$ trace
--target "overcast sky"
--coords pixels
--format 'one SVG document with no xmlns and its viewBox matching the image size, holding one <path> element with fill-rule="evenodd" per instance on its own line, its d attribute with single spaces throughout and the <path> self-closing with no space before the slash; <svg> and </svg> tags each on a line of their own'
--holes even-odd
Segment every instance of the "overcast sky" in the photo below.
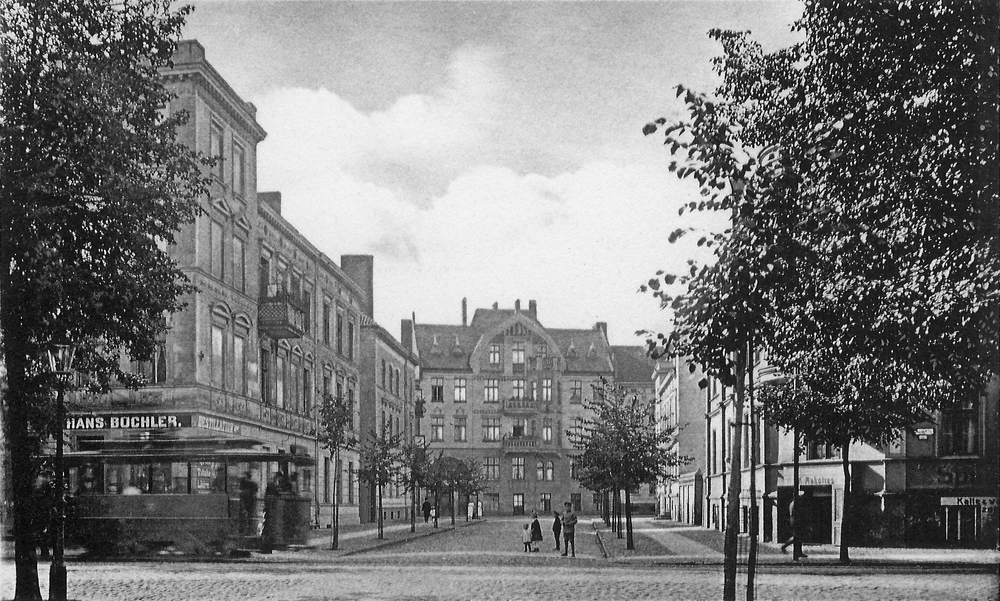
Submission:
<svg viewBox="0 0 1000 601">
<path fill-rule="evenodd" d="M 461 299 L 468 296 L 470 309 L 537 300 L 539 319 L 546 327 L 585 328 L 605 320 L 612 344 L 640 344 L 636 329 L 667 329 L 667 317 L 653 297 L 636 289 L 659 269 L 678 269 L 692 255 L 691 245 L 669 245 L 664 237 L 680 223 L 676 207 L 698 194 L 667 171 L 670 156 L 657 137 L 644 138 L 640 130 L 647 121 L 680 114 L 673 87 L 681 83 L 709 92 L 715 87 L 710 60 L 721 51 L 706 35 L 712 27 L 749 30 L 769 50 L 792 42 L 790 25 L 802 9 L 795 1 L 579 2 L 290 2 L 196 0 L 183 37 L 199 39 L 209 61 L 243 98 L 255 104 L 268 137 L 258 148 L 258 190 L 283 192 L 283 215 L 321 250 L 338 262 L 341 254 L 372 254 L 375 258 L 375 319 L 398 336 L 399 321 L 415 313 L 418 323 L 460 324 Z"/>
</svg>

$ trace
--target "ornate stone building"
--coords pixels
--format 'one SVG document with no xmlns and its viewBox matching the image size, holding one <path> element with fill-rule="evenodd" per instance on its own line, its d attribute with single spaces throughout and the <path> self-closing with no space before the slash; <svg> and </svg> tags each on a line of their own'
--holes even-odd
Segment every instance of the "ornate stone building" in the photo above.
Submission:
<svg viewBox="0 0 1000 601">
<path fill-rule="evenodd" d="M 512 309 L 477 309 L 469 323 L 466 304 L 463 299 L 461 325 L 414 324 L 414 328 L 421 366 L 420 389 L 427 407 L 422 428 L 433 452 L 443 451 L 446 456 L 473 457 L 482 465 L 491 488 L 482 497 L 484 515 L 549 512 L 570 501 L 578 512 L 597 512 L 600 500 L 574 480 L 573 448 L 565 433 L 586 417 L 585 401 L 593 396 L 591 385 L 601 377 L 613 378 L 614 370 L 604 322 L 589 329 L 547 329 L 539 320 L 535 300 L 524 310 L 518 300 Z"/>
<path fill-rule="evenodd" d="M 225 515 L 233 516 L 231 501 L 239 497 L 239 479 L 248 471 L 261 494 L 278 473 L 286 478 L 298 504 L 307 507 L 309 523 L 324 528 L 332 521 L 333 479 L 342 478 L 342 520 L 358 521 L 358 490 L 351 471 L 357 464 L 357 453 L 344 453 L 339 467 L 317 442 L 318 406 L 324 393 L 358 400 L 361 320 L 372 292 L 319 250 L 282 217 L 280 193 L 257 193 L 255 150 L 266 134 L 255 119 L 255 106 L 242 100 L 206 60 L 204 48 L 195 40 L 179 43 L 171 68 L 161 72 L 165 85 L 177 95 L 169 110 L 186 110 L 191 119 L 179 132 L 179 140 L 200 152 L 222 158 L 211 171 L 211 188 L 196 222 L 182 228 L 169 251 L 199 291 L 188 296 L 185 310 L 169 317 L 170 331 L 149 360 L 131 366 L 146 375 L 149 385 L 138 391 L 120 391 L 108 396 L 74 398 L 68 425 L 73 469 L 71 490 L 85 487 L 108 517 L 119 517 L 130 501 L 116 498 L 127 491 L 144 494 L 151 511 L 143 527 L 152 532 L 169 532 L 169 519 L 198 517 L 222 530 Z M 355 402 L 354 429 L 360 430 L 359 405 Z M 178 502 L 179 495 L 191 495 L 191 502 Z"/>
</svg>

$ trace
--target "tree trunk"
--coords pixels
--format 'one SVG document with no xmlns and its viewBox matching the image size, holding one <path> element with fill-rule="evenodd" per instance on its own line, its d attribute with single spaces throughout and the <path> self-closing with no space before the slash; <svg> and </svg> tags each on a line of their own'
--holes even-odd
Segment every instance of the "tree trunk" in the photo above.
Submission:
<svg viewBox="0 0 1000 601">
<path fill-rule="evenodd" d="M 378 539 L 384 539 L 383 522 L 383 487 L 382 482 L 378 482 L 377 485 L 378 507 L 377 521 L 378 535 Z"/>
<path fill-rule="evenodd" d="M 757 423 L 758 419 L 756 415 L 754 399 L 755 394 L 754 387 L 752 358 L 754 354 L 751 346 L 748 350 L 748 379 L 749 429 L 750 501 L 750 519 L 749 546 L 747 564 L 747 582 L 746 601 L 754 601 L 755 593 L 755 583 L 758 543 L 758 514 L 757 491 L 758 434 Z"/>
<path fill-rule="evenodd" d="M 632 524 L 632 511 L 629 486 L 626 484 L 625 491 L 625 513 L 626 519 L 627 541 L 626 545 L 628 550 L 633 550 L 635 549 Z"/>
<path fill-rule="evenodd" d="M 451 503 L 451 525 L 455 525 L 456 521 L 455 517 L 456 501 L 456 495 L 453 490 L 449 492 L 449 499 Z"/>
<path fill-rule="evenodd" d="M 610 496 L 607 489 L 601 492 L 603 500 L 602 515 L 606 526 L 611 527 L 610 506 Z"/>
<path fill-rule="evenodd" d="M 726 501 L 727 505 L 726 528 L 724 536 L 724 601 L 736 601 L 736 582 L 738 554 L 738 538 L 740 522 L 741 462 L 742 429 L 738 423 L 731 430 L 730 478 Z M 745 392 L 746 350 L 739 348 L 736 352 L 735 371 L 735 400 L 733 404 L 733 418 L 742 423 Z"/>
<path fill-rule="evenodd" d="M 334 505 L 332 525 L 332 534 L 331 549 L 336 551 L 339 547 L 339 514 L 341 490 L 341 477 L 340 468 L 341 464 L 339 447 L 335 450 L 334 469 L 337 472 L 334 479 Z"/>
<path fill-rule="evenodd" d="M 32 601 L 41 600 L 32 514 L 34 510 L 32 496 L 33 484 L 39 469 L 32 458 L 40 452 L 39 445 L 30 434 L 25 377 L 27 365 L 22 353 L 18 352 L 20 330 L 14 325 L 17 320 L 11 313 L 16 304 L 11 304 L 15 299 L 12 294 L 4 294 L 3 329 L 5 336 L 5 356 L 7 371 L 7 390 L 3 400 L 6 406 L 6 423 L 10 461 L 11 492 L 13 501 L 15 582 L 14 601 Z"/>
<path fill-rule="evenodd" d="M 842 464 L 844 476 L 844 492 L 842 501 L 840 555 L 839 560 L 841 564 L 848 565 L 851 563 L 849 555 L 850 531 L 850 511 L 852 507 L 852 486 L 849 451 L 850 444 L 849 439 L 843 443 L 842 450 Z"/>
<path fill-rule="evenodd" d="M 417 499 L 417 487 L 416 482 L 411 482 L 412 489 L 411 492 L 411 533 L 415 533 L 416 523 Z M 411 478 L 413 477 L 411 472 Z"/>
</svg>

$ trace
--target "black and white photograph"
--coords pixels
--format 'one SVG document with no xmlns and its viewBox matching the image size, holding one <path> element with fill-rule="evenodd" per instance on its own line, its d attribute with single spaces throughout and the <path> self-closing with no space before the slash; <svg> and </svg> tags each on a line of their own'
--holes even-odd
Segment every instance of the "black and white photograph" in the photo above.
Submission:
<svg viewBox="0 0 1000 601">
<path fill-rule="evenodd" d="M 1000 4 L 981 0 L 0 0 L 0 600 L 27 601 L 938 601 L 1000 601 L 1000 138 Z"/>
</svg>

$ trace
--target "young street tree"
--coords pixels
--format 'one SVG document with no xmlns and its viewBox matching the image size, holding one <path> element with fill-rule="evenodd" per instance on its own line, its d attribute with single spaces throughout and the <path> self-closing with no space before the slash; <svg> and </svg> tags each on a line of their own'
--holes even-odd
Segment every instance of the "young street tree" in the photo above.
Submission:
<svg viewBox="0 0 1000 601">
<path fill-rule="evenodd" d="M 411 533 L 416 531 L 417 497 L 421 487 L 425 486 L 430 468 L 430 464 L 427 444 L 410 441 L 403 444 L 400 450 L 400 462 L 404 466 L 399 475 L 399 483 L 404 487 L 404 491 L 411 496 Z"/>
<path fill-rule="evenodd" d="M 331 548 L 335 550 L 339 548 L 339 512 L 341 495 L 340 452 L 354 447 L 358 442 L 348 433 L 353 421 L 354 406 L 342 397 L 336 397 L 330 394 L 325 394 L 320 407 L 321 417 L 320 428 L 317 435 L 321 444 L 328 450 L 334 454 L 334 464 L 338 471 L 334 480 L 334 504 Z"/>
<path fill-rule="evenodd" d="M 376 495 L 377 531 L 377 539 L 384 539 L 383 500 L 385 486 L 396 482 L 403 467 L 403 458 L 400 453 L 401 447 L 401 438 L 397 435 L 392 435 L 383 429 L 381 433 L 371 432 L 360 448 L 358 475 L 359 480 L 367 484 Z"/>
<path fill-rule="evenodd" d="M 458 497 L 465 496 L 468 503 L 474 503 L 473 496 L 489 490 L 489 484 L 486 478 L 481 465 L 473 458 L 469 457 L 462 460 L 462 465 L 455 484 L 455 489 Z M 469 518 L 469 513 L 466 511 L 466 522 Z"/>
<path fill-rule="evenodd" d="M 587 408 L 595 417 L 584 422 L 580 428 L 566 430 L 567 435 L 574 447 L 583 452 L 575 458 L 581 485 L 596 492 L 604 490 L 624 491 L 627 538 L 627 549 L 634 549 L 631 503 L 631 493 L 642 484 L 672 479 L 672 467 L 688 462 L 689 458 L 676 456 L 669 448 L 672 444 L 674 429 L 664 427 L 658 428 L 649 402 L 641 401 L 637 395 L 628 395 L 623 387 L 601 378 L 600 383 L 594 386 L 595 398 L 587 403 Z"/>
<path fill-rule="evenodd" d="M 107 390 L 113 380 L 128 386 L 139 386 L 142 380 L 118 370 L 120 356 L 146 360 L 166 327 L 162 316 L 183 308 L 182 296 L 192 290 L 166 251 L 180 225 L 193 221 L 207 189 L 199 156 L 176 141 L 174 131 L 185 115 L 163 115 L 170 96 L 159 82 L 157 69 L 167 64 L 189 8 L 172 11 L 165 1 L 135 0 L 113 3 L 94 0 L 51 0 L 44 2 L 0 0 L 0 41 L 3 64 L 0 76 L 0 321 L 8 387 L 4 394 L 13 497 L 16 578 L 15 599 L 40 599 L 36 560 L 30 529 L 31 489 L 42 441 L 55 432 L 52 380 L 41 366 L 46 348 L 56 342 L 78 345 L 76 368 L 92 377 L 96 387 Z"/>
<path fill-rule="evenodd" d="M 756 317 L 758 334 L 774 363 L 809 383 L 790 410 L 768 412 L 773 418 L 800 425 L 836 420 L 814 434 L 834 438 L 846 449 L 850 441 L 879 442 L 926 411 L 975 396 L 997 371 L 998 296 L 1000 269 L 996 91 L 998 82 L 997 11 L 986 3 L 875 3 L 851 0 L 834 5 L 808 0 L 797 27 L 806 34 L 804 43 L 766 54 L 743 33 L 712 31 L 725 52 L 715 65 L 724 82 L 713 99 L 687 91 L 689 121 L 667 125 L 663 119 L 645 126 L 647 136 L 665 125 L 666 142 L 683 163 L 672 166 L 680 177 L 695 177 L 706 199 L 688 209 L 734 209 L 731 231 L 704 239 L 732 252 L 730 275 L 704 288 L 700 273 L 677 300 L 660 290 L 659 278 L 650 282 L 664 304 L 677 308 L 678 336 L 692 351 L 719 350 L 717 340 L 690 336 L 699 327 L 716 327 L 720 315 L 701 308 L 713 306 L 713 297 L 750 283 L 744 305 Z M 731 180 L 739 184 L 729 207 L 723 197 Z M 725 599 L 733 596 L 728 552 Z M 763 146 L 770 160 L 754 160 Z"/>
</svg>

